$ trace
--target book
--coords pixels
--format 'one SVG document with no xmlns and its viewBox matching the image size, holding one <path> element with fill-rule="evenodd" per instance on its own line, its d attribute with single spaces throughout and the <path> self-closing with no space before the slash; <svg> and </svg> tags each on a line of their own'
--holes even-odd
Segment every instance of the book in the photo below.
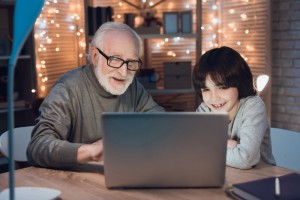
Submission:
<svg viewBox="0 0 300 200">
<path fill-rule="evenodd" d="M 275 183 L 276 177 L 271 177 L 252 181 L 236 184 L 229 188 L 227 188 L 225 192 L 230 196 L 235 199 L 249 199 L 258 200 L 262 199 L 262 200 L 266 199 L 270 200 L 275 199 L 273 200 L 283 199 L 285 200 L 300 199 L 300 174 L 296 173 L 292 173 L 278 177 L 279 181 L 279 193 L 277 196 L 275 189 L 276 185 Z"/>
</svg>

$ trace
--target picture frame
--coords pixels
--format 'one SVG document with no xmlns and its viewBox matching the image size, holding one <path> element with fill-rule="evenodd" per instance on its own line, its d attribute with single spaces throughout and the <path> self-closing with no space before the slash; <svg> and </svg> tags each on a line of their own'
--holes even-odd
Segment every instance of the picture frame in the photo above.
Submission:
<svg viewBox="0 0 300 200">
<path fill-rule="evenodd" d="M 164 34 L 175 34 L 179 33 L 179 13 L 177 12 L 164 12 L 163 15 L 163 26 Z"/>
<path fill-rule="evenodd" d="M 180 23 L 181 33 L 192 33 L 192 11 L 183 11 L 185 12 L 181 12 L 181 13 L 180 20 L 181 18 Z"/>
</svg>

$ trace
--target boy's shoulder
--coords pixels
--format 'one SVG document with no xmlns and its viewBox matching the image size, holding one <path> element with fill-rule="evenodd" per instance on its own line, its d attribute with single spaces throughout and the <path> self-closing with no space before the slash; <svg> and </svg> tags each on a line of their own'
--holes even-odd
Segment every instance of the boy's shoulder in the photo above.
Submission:
<svg viewBox="0 0 300 200">
<path fill-rule="evenodd" d="M 242 98 L 240 101 L 240 109 L 242 109 L 244 111 L 252 111 L 256 112 L 256 110 L 265 110 L 265 104 L 262 99 L 258 96 L 248 96 L 250 97 Z"/>
</svg>

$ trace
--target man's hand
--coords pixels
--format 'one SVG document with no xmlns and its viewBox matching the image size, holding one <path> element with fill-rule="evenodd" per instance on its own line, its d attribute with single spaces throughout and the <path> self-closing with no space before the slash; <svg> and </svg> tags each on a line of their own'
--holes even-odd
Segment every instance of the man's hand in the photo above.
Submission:
<svg viewBox="0 0 300 200">
<path fill-rule="evenodd" d="M 81 164 L 83 164 L 87 163 L 91 161 L 100 161 L 101 157 L 102 157 L 103 149 L 103 145 L 102 140 L 99 140 L 91 144 L 85 144 L 79 147 L 78 151 L 77 152 L 77 162 Z"/>
</svg>

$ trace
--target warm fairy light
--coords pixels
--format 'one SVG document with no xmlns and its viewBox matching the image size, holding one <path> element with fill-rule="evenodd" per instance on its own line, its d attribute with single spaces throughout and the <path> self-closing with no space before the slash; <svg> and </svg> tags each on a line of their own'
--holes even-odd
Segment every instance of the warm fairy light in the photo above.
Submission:
<svg viewBox="0 0 300 200">
<path fill-rule="evenodd" d="M 121 2 L 119 2 L 119 6 L 122 6 L 124 4 Z"/>
<path fill-rule="evenodd" d="M 214 25 L 218 24 L 219 20 L 216 18 L 212 18 L 212 24 Z"/>
<path fill-rule="evenodd" d="M 241 14 L 240 16 L 242 20 L 246 20 L 247 19 L 247 15 L 245 14 Z"/>
<path fill-rule="evenodd" d="M 236 0 L 233 7 L 228 5 L 225 1 L 215 0 L 202 0 L 202 11 L 203 11 L 201 31 L 202 31 L 202 47 L 205 52 L 213 47 L 227 45 L 237 49 L 245 54 L 243 57 L 246 61 L 253 57 L 253 53 L 248 58 L 247 56 L 249 52 L 254 51 L 256 46 L 253 44 L 251 44 L 253 40 L 255 32 L 251 30 L 253 26 L 254 29 L 256 25 L 254 22 L 258 20 L 256 12 L 249 11 L 249 6 L 258 6 L 255 1 L 243 0 Z M 248 35 L 244 38 L 243 35 Z"/>
<path fill-rule="evenodd" d="M 213 5 L 212 8 L 212 10 L 217 10 L 218 8 L 218 6 L 217 5 Z"/>
<path fill-rule="evenodd" d="M 173 38 L 174 42 L 179 42 L 181 39 L 181 37 L 175 37 Z"/>
<path fill-rule="evenodd" d="M 173 51 L 168 51 L 167 54 L 168 56 L 172 56 L 173 55 Z"/>
<path fill-rule="evenodd" d="M 86 43 L 84 41 L 80 41 L 79 43 L 80 47 L 85 48 L 86 47 Z"/>
<path fill-rule="evenodd" d="M 36 93 L 36 90 L 35 89 L 31 89 L 31 93 Z"/>
<path fill-rule="evenodd" d="M 55 15 L 61 14 L 60 10 L 56 7 L 58 0 L 46 0 L 45 5 L 43 8 L 42 12 L 37 19 L 35 23 L 35 32 L 34 36 L 36 45 L 36 67 L 39 84 L 38 90 L 43 97 L 43 93 L 47 91 L 46 90 L 47 81 L 48 81 L 46 60 L 48 60 L 48 53 L 55 52 L 60 52 L 61 50 L 59 46 L 60 39 L 61 41 L 60 29 L 65 27 L 61 27 L 58 19 Z M 82 13 L 81 10 L 82 8 L 80 4 L 72 4 L 70 1 L 69 11 L 62 12 L 64 14 L 67 12 L 64 25 L 67 21 L 69 30 L 74 32 L 74 35 L 78 35 L 78 61 L 86 63 L 81 58 L 84 58 L 86 45 L 85 38 L 85 28 L 80 15 L 77 13 Z"/>
<path fill-rule="evenodd" d="M 191 7 L 191 5 L 187 3 L 186 2 L 185 7 L 186 9 L 190 9 Z"/>
<path fill-rule="evenodd" d="M 72 25 L 70 25 L 69 28 L 69 30 L 73 31 L 76 30 L 76 26 Z"/>
</svg>

